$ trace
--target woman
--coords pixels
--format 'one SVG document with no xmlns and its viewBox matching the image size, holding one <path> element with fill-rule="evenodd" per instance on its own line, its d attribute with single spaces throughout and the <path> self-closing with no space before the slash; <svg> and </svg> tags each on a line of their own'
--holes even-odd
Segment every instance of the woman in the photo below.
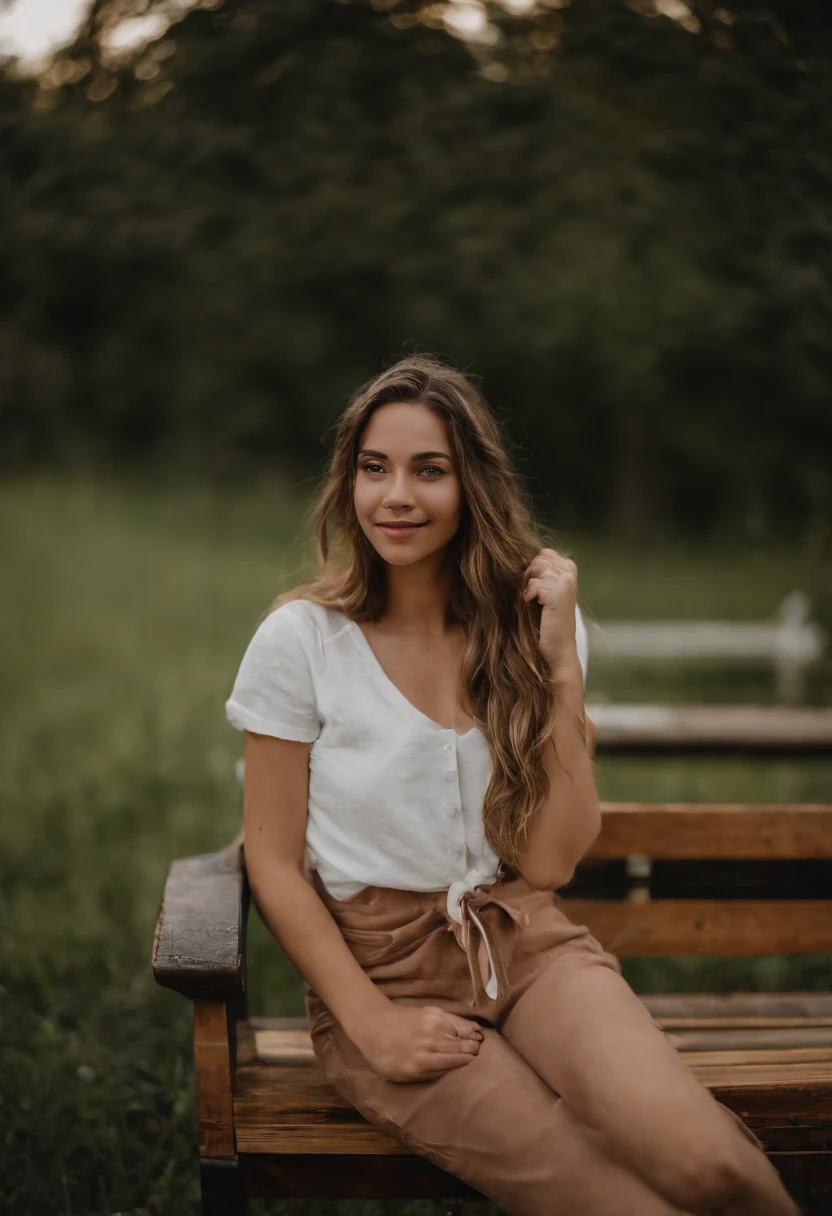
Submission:
<svg viewBox="0 0 832 1216">
<path fill-rule="evenodd" d="M 267 925 L 308 983 L 307 1010 L 314 1049 L 328 1079 L 367 1119 L 518 1216 L 676 1216 L 681 1213 L 780 1216 L 798 1211 L 752 1133 L 696 1080 L 587 926 L 571 924 L 553 891 L 567 882 L 601 828 L 591 757 L 594 732 L 584 710 L 585 633 L 576 605 L 576 566 L 540 542 L 498 425 L 473 379 L 427 354 L 405 356 L 356 392 L 339 422 L 330 469 L 316 507 L 319 577 L 279 598 L 250 641 L 225 710 L 233 725 L 246 731 L 244 813 L 246 866 L 256 903 Z"/>
</svg>

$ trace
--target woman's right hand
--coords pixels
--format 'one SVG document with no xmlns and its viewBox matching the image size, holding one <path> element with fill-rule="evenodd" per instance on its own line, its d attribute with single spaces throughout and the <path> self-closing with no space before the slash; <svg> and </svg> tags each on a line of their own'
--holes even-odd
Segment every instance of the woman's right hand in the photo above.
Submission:
<svg viewBox="0 0 832 1216">
<path fill-rule="evenodd" d="M 383 1078 L 391 1081 L 412 1082 L 436 1079 L 449 1070 L 466 1065 L 477 1055 L 483 1036 L 479 1023 L 447 1012 L 435 1006 L 412 1007 L 399 1005 L 391 1001 L 390 1007 L 366 1022 L 355 1042 L 373 1069 Z"/>
</svg>

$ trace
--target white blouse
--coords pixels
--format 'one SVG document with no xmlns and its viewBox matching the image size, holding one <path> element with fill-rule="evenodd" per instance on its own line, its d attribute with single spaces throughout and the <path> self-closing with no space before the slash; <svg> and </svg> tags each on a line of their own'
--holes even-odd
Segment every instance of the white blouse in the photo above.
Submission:
<svg viewBox="0 0 832 1216">
<path fill-rule="evenodd" d="M 459 901 L 465 891 L 497 880 L 500 862 L 484 837 L 481 808 L 491 772 L 491 759 L 483 733 L 475 726 L 462 735 L 437 723 L 414 706 L 388 678 L 360 627 L 338 610 L 295 599 L 273 610 L 259 625 L 244 654 L 225 711 L 234 728 L 310 744 L 306 858 L 334 899 L 343 899 L 370 885 L 420 891 L 448 890 L 448 913 L 459 923 Z M 585 680 L 587 661 L 587 636 L 581 614 L 576 612 L 576 640 Z"/>
</svg>

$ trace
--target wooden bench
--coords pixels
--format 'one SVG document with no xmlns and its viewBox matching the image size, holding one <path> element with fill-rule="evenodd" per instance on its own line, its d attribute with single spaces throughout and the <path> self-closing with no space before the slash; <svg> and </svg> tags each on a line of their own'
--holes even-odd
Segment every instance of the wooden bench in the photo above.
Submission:
<svg viewBox="0 0 832 1216">
<path fill-rule="evenodd" d="M 168 874 L 152 953 L 156 981 L 192 999 L 204 1216 L 241 1216 L 248 1196 L 322 1198 L 479 1198 L 470 1188 L 403 1147 L 365 1121 L 326 1084 L 313 1058 L 303 1019 L 247 1018 L 245 934 L 249 899 L 240 839 L 220 852 L 174 861 Z M 832 805 L 609 804 L 604 804 L 602 834 L 560 895 L 570 920 L 588 925 L 603 944 L 623 958 L 653 955 L 750 955 L 832 953 Z M 808 1188 L 832 1185 L 832 993 L 754 993 L 645 995 L 640 998 L 698 1077 L 758 1135 L 784 1178 Z"/>
</svg>

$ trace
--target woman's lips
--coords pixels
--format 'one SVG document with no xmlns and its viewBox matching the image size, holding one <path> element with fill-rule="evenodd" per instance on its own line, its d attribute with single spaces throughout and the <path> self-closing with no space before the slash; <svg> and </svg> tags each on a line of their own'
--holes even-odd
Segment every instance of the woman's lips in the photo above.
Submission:
<svg viewBox="0 0 832 1216">
<path fill-rule="evenodd" d="M 404 539 L 411 536 L 426 524 L 424 523 L 413 525 L 390 525 L 380 524 L 376 525 L 385 535 L 395 539 Z"/>
</svg>

